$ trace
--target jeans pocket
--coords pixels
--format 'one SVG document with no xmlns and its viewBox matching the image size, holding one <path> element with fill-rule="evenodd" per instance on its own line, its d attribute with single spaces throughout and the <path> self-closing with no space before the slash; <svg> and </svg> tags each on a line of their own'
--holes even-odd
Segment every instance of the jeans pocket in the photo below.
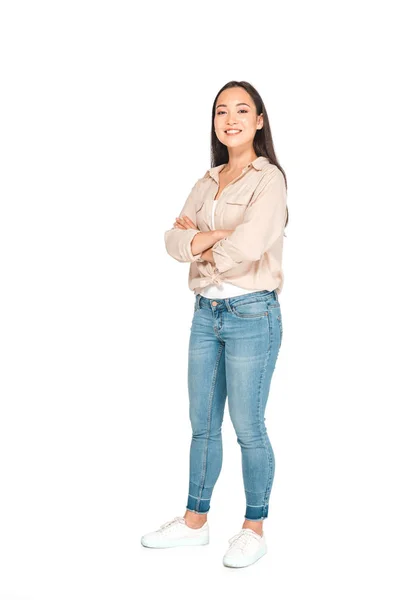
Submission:
<svg viewBox="0 0 400 600">
<path fill-rule="evenodd" d="M 236 304 L 232 304 L 231 307 L 232 313 L 236 316 L 240 318 L 257 319 L 262 318 L 266 318 L 268 314 L 268 301 L 261 299 L 251 302 L 243 302 Z"/>
</svg>

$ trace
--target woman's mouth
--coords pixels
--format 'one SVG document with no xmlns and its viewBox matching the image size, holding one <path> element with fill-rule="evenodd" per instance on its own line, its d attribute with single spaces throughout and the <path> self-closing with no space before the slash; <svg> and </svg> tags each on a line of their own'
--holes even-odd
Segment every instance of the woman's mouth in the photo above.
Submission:
<svg viewBox="0 0 400 600">
<path fill-rule="evenodd" d="M 228 135 L 238 135 L 241 131 L 242 130 L 234 129 L 228 129 L 230 130 L 225 130 L 225 133 Z"/>
</svg>

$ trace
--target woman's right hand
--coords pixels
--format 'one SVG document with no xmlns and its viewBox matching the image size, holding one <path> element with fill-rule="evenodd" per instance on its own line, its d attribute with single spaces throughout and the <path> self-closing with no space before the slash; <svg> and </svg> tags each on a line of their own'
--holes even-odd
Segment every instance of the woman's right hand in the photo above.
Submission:
<svg viewBox="0 0 400 600">
<path fill-rule="evenodd" d="M 186 216 L 184 214 L 182 218 L 176 218 L 173 226 L 174 228 L 183 229 L 198 229 L 190 218 Z"/>
<path fill-rule="evenodd" d="M 197 229 L 193 222 L 185 215 L 183 215 L 182 218 L 176 218 L 173 227 L 181 229 Z M 222 239 L 225 237 L 230 235 L 235 230 L 222 229 L 217 230 L 213 230 L 215 234 L 218 239 Z"/>
</svg>

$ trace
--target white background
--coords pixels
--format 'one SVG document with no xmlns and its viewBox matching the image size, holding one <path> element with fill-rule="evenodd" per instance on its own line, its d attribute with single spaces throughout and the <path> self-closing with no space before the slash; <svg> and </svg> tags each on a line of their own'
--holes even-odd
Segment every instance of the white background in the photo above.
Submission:
<svg viewBox="0 0 400 600">
<path fill-rule="evenodd" d="M 273 599 L 398 598 L 399 526 L 398 344 L 399 336 L 399 96 L 396 91 L 398 38 L 393 2 L 251 2 L 154 3 L 69 1 L 65 2 L 2 2 L 0 14 L 1 103 L 0 330 L 1 358 L 0 469 L 0 600 L 89 600 L 174 597 L 184 599 L 263 597 Z M 210 544 L 206 547 L 153 550 L 141 547 L 140 536 L 185 511 L 188 486 L 190 431 L 187 389 L 187 353 L 194 298 L 187 284 L 189 265 L 176 262 L 165 252 L 164 239 L 195 181 L 210 167 L 211 105 L 219 89 L 231 79 L 247 80 L 258 89 L 266 105 L 277 155 L 287 175 L 289 218 L 284 247 L 284 287 L 280 297 L 284 334 L 266 410 L 266 423 L 277 461 L 268 519 L 264 522 L 268 554 L 247 569 L 227 569 L 221 564 L 228 538 L 241 530 L 245 506 L 239 447 L 227 410 L 223 426 L 224 460 L 209 514 Z"/>
</svg>

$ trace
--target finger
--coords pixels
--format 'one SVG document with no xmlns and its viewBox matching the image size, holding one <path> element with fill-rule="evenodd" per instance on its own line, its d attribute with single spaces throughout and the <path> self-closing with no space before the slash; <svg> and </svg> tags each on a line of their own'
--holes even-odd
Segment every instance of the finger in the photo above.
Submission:
<svg viewBox="0 0 400 600">
<path fill-rule="evenodd" d="M 190 218 L 186 216 L 184 216 L 185 221 L 189 224 L 190 228 L 192 228 L 196 229 L 196 226 Z"/>
<path fill-rule="evenodd" d="M 177 218 L 177 222 L 183 227 L 181 228 L 188 229 L 192 227 L 186 222 L 184 218 Z"/>
</svg>

